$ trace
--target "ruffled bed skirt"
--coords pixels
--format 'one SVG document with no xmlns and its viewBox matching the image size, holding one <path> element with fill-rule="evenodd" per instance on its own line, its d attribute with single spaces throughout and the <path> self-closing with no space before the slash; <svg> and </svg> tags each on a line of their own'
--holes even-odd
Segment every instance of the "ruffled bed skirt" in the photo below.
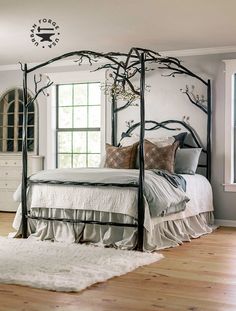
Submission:
<svg viewBox="0 0 236 311">
<path fill-rule="evenodd" d="M 76 224 L 65 222 L 29 219 L 28 226 L 30 236 L 28 238 L 43 240 L 48 240 L 71 243 L 91 243 L 96 245 L 109 246 L 124 249 L 134 249 L 137 243 L 137 229 L 130 227 L 102 226 L 94 224 Z M 198 215 L 182 219 L 162 221 L 160 221 L 154 225 L 151 231 L 144 230 L 144 251 L 151 251 L 177 246 L 187 241 L 191 241 L 192 238 L 197 238 L 202 235 L 210 233 L 215 229 L 214 222 L 213 212 L 206 212 Z M 33 216 L 56 218 L 82 219 L 91 220 L 98 220 L 104 222 L 110 221 L 114 222 L 131 223 L 135 224 L 136 220 L 132 217 L 120 214 L 92 211 L 52 209 L 41 208 L 39 209 L 35 208 L 30 211 Z M 19 229 L 17 235 L 21 234 Z"/>
</svg>

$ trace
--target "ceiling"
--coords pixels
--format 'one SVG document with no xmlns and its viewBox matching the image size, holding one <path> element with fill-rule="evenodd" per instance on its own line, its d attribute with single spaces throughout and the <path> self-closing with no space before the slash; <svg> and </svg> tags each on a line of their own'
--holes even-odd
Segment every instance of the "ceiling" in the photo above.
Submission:
<svg viewBox="0 0 236 311">
<path fill-rule="evenodd" d="M 43 61 L 69 51 L 84 49 L 98 51 L 127 51 L 131 46 L 136 46 L 154 49 L 158 51 L 163 51 L 230 46 L 236 46 L 236 0 L 230 0 L 118 0 L 14 0 L 0 0 L 0 65 L 15 64 L 19 61 L 24 62 L 36 62 Z M 60 28 L 60 42 L 53 48 L 34 46 L 30 39 L 30 28 L 42 18 L 47 18 L 56 21 Z"/>
</svg>

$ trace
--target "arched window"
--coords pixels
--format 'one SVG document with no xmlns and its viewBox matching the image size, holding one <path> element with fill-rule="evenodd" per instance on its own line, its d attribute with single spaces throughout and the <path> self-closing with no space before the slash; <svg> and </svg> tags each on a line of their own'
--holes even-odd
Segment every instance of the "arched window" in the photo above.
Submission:
<svg viewBox="0 0 236 311">
<path fill-rule="evenodd" d="M 23 90 L 19 88 L 15 88 L 6 92 L 0 99 L 0 152 L 18 152 L 22 151 L 22 137 L 23 115 Z M 28 151 L 34 151 L 35 141 L 35 109 L 34 105 L 29 106 L 28 115 L 27 136 Z M 31 99 L 30 95 L 28 93 L 28 99 Z"/>
</svg>

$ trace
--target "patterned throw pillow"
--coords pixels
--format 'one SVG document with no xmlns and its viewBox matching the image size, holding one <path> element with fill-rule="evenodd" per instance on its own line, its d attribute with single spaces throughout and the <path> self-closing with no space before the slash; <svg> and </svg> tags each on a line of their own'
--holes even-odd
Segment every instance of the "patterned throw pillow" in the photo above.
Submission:
<svg viewBox="0 0 236 311">
<path fill-rule="evenodd" d="M 163 147 L 159 147 L 151 142 L 145 139 L 144 144 L 145 169 L 160 169 L 165 170 L 171 173 L 174 173 L 174 169 L 175 157 L 176 151 L 179 145 L 179 142 L 177 141 L 170 145 Z"/>
<path fill-rule="evenodd" d="M 137 151 L 138 143 L 133 144 L 133 145 L 125 147 L 115 147 L 109 144 L 106 144 L 106 155 L 105 166 L 106 168 L 125 169 L 131 169 L 135 168 L 135 164 Z"/>
</svg>

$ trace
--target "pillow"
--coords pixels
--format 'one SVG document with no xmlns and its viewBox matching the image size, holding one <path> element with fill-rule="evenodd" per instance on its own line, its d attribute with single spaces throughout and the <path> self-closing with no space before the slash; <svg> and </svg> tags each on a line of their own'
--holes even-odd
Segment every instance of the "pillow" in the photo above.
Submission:
<svg viewBox="0 0 236 311">
<path fill-rule="evenodd" d="M 175 166 L 175 173 L 182 174 L 188 174 L 193 175 L 197 172 L 196 171 L 198 165 L 199 159 L 201 152 L 202 149 L 200 148 L 184 148 L 182 149 L 178 149 L 176 153 Z"/>
<path fill-rule="evenodd" d="M 175 140 L 175 141 L 179 141 L 179 147 L 182 148 L 183 148 L 185 139 L 186 139 L 188 133 L 187 132 L 184 132 L 180 133 L 176 135 L 173 136 Z"/>
<path fill-rule="evenodd" d="M 131 169 L 135 168 L 135 165 L 137 150 L 138 143 L 133 144 L 133 145 L 125 147 L 116 147 L 109 144 L 106 144 L 106 156 L 105 163 L 104 167 L 108 168 L 123 169 Z"/>
<path fill-rule="evenodd" d="M 144 144 L 144 149 L 145 169 L 160 169 L 168 171 L 170 173 L 174 173 L 174 169 L 175 157 L 176 151 L 179 145 L 179 142 L 177 141 L 170 145 L 162 147 L 159 147 L 151 142 L 145 139 Z"/>
<path fill-rule="evenodd" d="M 175 138 L 173 137 L 155 137 L 157 138 L 151 137 L 146 137 L 146 141 L 147 140 L 160 147 L 162 147 L 173 144 L 175 142 Z M 137 135 L 133 135 L 129 137 L 124 137 L 120 142 L 120 144 L 122 147 L 127 146 L 129 146 L 137 142 L 139 142 L 139 136 Z"/>
</svg>

